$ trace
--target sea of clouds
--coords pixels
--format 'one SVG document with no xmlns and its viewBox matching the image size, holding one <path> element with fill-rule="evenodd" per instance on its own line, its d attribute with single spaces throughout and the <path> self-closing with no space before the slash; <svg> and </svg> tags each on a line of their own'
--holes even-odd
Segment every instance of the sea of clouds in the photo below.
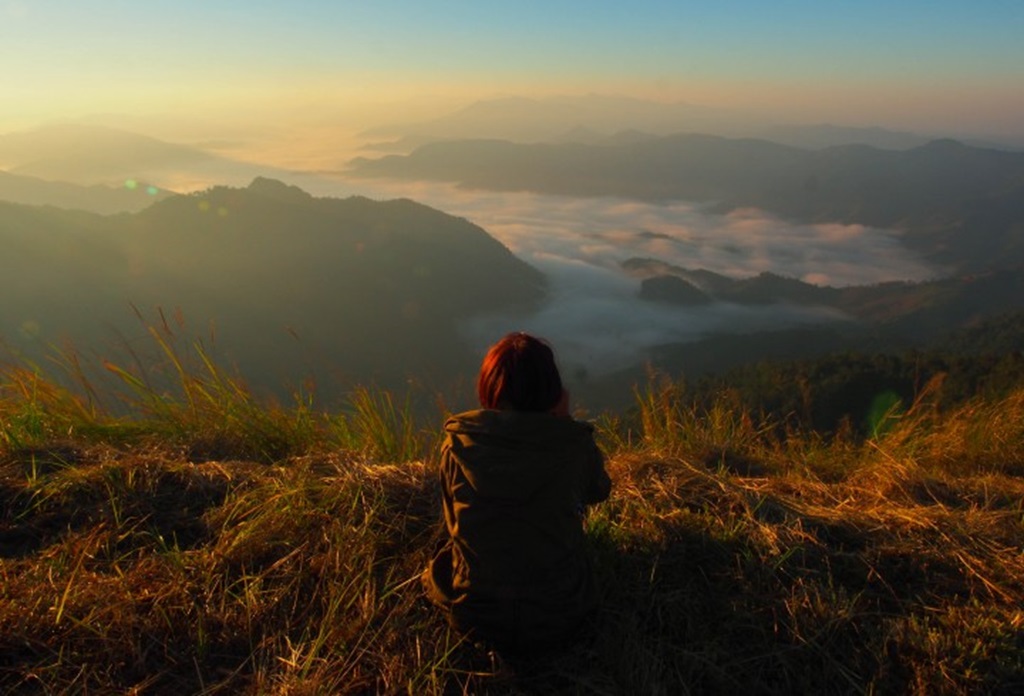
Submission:
<svg viewBox="0 0 1024 696">
<path fill-rule="evenodd" d="M 445 183 L 320 180 L 294 182 L 315 195 L 346 196 L 356 194 L 378 199 L 406 197 L 471 221 L 505 244 L 513 253 L 548 275 L 550 298 L 537 312 L 526 316 L 493 315 L 473 317 L 462 324 L 466 339 L 479 351 L 510 330 L 524 330 L 546 337 L 556 346 L 563 362 L 598 374 L 638 363 L 653 346 L 695 340 L 713 333 L 747 333 L 758 330 L 845 319 L 832 309 L 776 305 L 751 307 L 721 302 L 702 307 L 680 307 L 638 299 L 640 280 L 625 273 L 619 264 L 630 257 L 651 258 L 688 269 L 705 269 L 740 279 L 768 271 L 819 285 L 845 286 L 871 284 L 893 280 L 924 280 L 941 274 L 900 244 L 897 232 L 856 225 L 788 223 L 758 210 L 747 209 L 720 216 L 692 203 L 655 204 L 607 198 L 578 198 L 519 192 L 470 191 Z"/>
</svg>

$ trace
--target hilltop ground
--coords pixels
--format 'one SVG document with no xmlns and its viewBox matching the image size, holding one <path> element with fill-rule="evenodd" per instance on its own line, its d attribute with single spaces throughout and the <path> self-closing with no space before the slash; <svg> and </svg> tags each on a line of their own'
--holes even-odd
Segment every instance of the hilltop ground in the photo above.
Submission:
<svg viewBox="0 0 1024 696">
<path fill-rule="evenodd" d="M 125 416 L 99 408 L 87 382 L 72 390 L 24 365 L 0 369 L 0 690 L 6 693 L 767 693 L 1021 693 L 1024 674 L 1024 390 L 940 411 L 931 386 L 870 439 L 845 431 L 824 435 L 761 419 L 732 406 L 726 393 L 712 406 L 691 407 L 678 385 L 654 385 L 640 392 L 633 412 L 598 422 L 615 488 L 609 501 L 593 509 L 586 524 L 601 591 L 601 610 L 587 636 L 567 651 L 530 662 L 508 662 L 452 632 L 422 597 L 417 577 L 440 538 L 435 461 L 437 422 L 419 423 L 388 394 L 359 389 L 344 413 L 319 413 L 301 398 L 288 407 L 257 403 L 240 384 L 208 365 L 195 373 L 182 369 L 175 397 L 153 391 L 136 375 L 110 364 L 124 386 Z"/>
</svg>

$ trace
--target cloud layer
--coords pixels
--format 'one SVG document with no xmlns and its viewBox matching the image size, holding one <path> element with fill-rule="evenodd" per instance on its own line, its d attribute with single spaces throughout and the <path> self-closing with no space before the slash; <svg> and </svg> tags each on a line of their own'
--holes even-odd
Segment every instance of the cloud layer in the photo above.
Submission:
<svg viewBox="0 0 1024 696">
<path fill-rule="evenodd" d="M 407 197 L 468 219 L 484 228 L 522 258 L 542 270 L 551 280 L 551 299 L 539 312 L 530 316 L 484 316 L 465 322 L 466 337 L 481 350 L 509 330 L 528 330 L 553 341 L 565 365 L 580 366 L 597 373 L 624 367 L 643 359 L 646 350 L 663 343 L 692 341 L 711 333 L 750 331 L 841 319 L 833 310 L 786 306 L 744 307 L 722 303 L 696 308 L 677 307 L 638 300 L 639 281 L 624 274 L 619 264 L 629 257 L 649 257 L 690 269 L 702 268 L 741 279 L 768 271 L 820 285 L 861 285 L 893 280 L 924 280 L 940 274 L 901 245 L 895 232 L 854 225 L 794 225 L 755 210 L 740 210 L 724 216 L 708 213 L 698 205 L 685 203 L 658 205 L 615 199 L 586 199 L 522 193 L 465 191 L 444 183 L 328 182 L 297 182 L 318 195 L 365 195 L 375 198 Z"/>
</svg>

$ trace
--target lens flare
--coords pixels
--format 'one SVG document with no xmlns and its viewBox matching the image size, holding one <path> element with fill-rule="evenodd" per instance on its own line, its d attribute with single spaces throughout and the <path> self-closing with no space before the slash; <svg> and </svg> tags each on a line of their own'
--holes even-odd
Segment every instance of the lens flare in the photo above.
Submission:
<svg viewBox="0 0 1024 696">
<path fill-rule="evenodd" d="M 868 431 L 872 437 L 878 437 L 885 434 L 897 421 L 902 411 L 902 401 L 899 395 L 890 390 L 879 393 L 873 400 L 868 410 L 867 419 Z"/>
</svg>

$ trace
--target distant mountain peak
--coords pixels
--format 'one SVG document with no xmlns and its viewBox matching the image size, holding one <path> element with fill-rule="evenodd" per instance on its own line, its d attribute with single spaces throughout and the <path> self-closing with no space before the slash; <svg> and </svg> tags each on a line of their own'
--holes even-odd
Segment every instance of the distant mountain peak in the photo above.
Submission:
<svg viewBox="0 0 1024 696">
<path fill-rule="evenodd" d="M 938 138 L 930 141 L 917 149 L 942 152 L 947 151 L 955 151 L 968 149 L 968 146 L 958 140 L 950 138 Z"/>
<path fill-rule="evenodd" d="M 248 192 L 282 201 L 307 202 L 313 198 L 309 193 L 296 186 L 287 184 L 276 179 L 260 176 L 256 176 L 247 188 Z"/>
<path fill-rule="evenodd" d="M 711 304 L 712 298 L 689 281 L 675 275 L 658 275 L 642 280 L 639 296 L 643 299 L 664 303 L 683 306 L 694 306 Z"/>
<path fill-rule="evenodd" d="M 558 140 L 562 142 L 568 142 L 592 144 L 598 142 L 604 138 L 603 134 L 598 132 L 593 129 L 581 124 L 577 124 L 562 135 Z"/>
<path fill-rule="evenodd" d="M 128 179 L 146 179 L 165 185 L 160 179 L 162 173 L 196 167 L 210 166 L 220 161 L 217 156 L 194 147 L 164 141 L 145 135 L 100 125 L 63 123 L 0 135 L 0 161 L 5 162 L 7 171 L 53 181 L 64 181 L 82 184 L 118 185 Z"/>
</svg>

